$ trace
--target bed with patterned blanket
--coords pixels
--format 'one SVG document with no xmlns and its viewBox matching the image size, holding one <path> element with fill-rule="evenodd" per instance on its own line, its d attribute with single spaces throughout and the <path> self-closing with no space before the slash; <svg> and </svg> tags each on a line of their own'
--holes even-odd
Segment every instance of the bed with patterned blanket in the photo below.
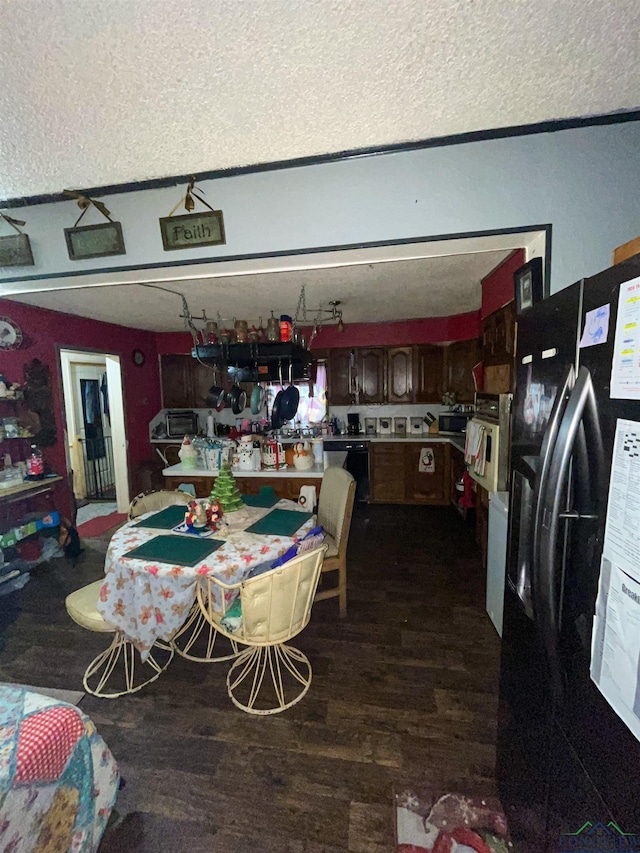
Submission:
<svg viewBox="0 0 640 853">
<path fill-rule="evenodd" d="M 119 789 L 119 772 L 113 756 L 90 720 L 74 706 L 15 685 L 0 684 L 0 853 L 96 853 Z"/>
</svg>

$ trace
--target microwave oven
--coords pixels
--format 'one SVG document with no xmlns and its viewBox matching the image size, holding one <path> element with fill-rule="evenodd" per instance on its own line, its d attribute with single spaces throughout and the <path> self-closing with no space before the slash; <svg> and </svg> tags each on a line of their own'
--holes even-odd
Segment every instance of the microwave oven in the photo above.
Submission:
<svg viewBox="0 0 640 853">
<path fill-rule="evenodd" d="M 469 418 L 473 416 L 471 414 L 467 415 L 459 413 L 445 413 L 438 416 L 438 426 L 439 432 L 451 432 L 460 433 L 465 432 Z"/>
<path fill-rule="evenodd" d="M 199 421 L 197 412 L 187 410 L 181 410 L 177 411 L 168 411 L 166 418 L 166 425 L 167 435 L 171 438 L 181 438 L 185 435 L 194 435 L 198 433 L 199 429 Z"/>
</svg>

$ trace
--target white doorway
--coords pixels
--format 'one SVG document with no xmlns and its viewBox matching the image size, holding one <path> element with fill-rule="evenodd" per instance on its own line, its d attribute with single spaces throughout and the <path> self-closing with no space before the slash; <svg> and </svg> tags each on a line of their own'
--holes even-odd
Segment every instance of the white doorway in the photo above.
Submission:
<svg viewBox="0 0 640 853">
<path fill-rule="evenodd" d="M 66 444 L 68 468 L 73 471 L 73 489 L 79 507 L 77 525 L 91 518 L 117 511 L 126 512 L 130 501 L 127 447 L 120 357 L 112 354 L 66 350 L 61 350 L 60 355 L 66 422 Z"/>
</svg>

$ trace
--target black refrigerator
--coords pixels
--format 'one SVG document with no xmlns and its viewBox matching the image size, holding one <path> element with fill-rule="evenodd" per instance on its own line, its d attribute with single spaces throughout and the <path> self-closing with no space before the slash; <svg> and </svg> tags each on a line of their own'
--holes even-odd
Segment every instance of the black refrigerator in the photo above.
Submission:
<svg viewBox="0 0 640 853">
<path fill-rule="evenodd" d="M 590 278 L 585 279 L 537 303 L 518 318 L 515 392 L 512 415 L 510 518 L 502 642 L 496 776 L 516 849 L 525 853 L 572 850 L 640 850 L 640 744 L 591 679 L 592 632 L 601 567 L 614 439 L 618 417 L 640 422 L 640 401 L 609 397 L 620 285 L 640 276 L 639 256 Z M 606 317 L 608 305 L 608 329 L 590 330 L 596 317 Z"/>
</svg>

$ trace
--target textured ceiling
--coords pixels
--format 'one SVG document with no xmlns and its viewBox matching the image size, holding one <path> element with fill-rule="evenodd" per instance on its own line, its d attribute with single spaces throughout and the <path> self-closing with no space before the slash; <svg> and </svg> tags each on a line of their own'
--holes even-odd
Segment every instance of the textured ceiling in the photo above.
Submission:
<svg viewBox="0 0 640 853">
<path fill-rule="evenodd" d="M 12 197 L 253 164 L 554 119 L 632 109 L 640 104 L 637 40 L 640 6 L 637 0 L 538 0 L 321 0 L 17 0 L 0 0 L 0 197 Z"/>
<path fill-rule="evenodd" d="M 295 315 L 301 287 L 305 285 L 307 313 L 310 324 L 319 305 L 337 299 L 342 301 L 344 323 L 385 321 L 452 315 L 480 309 L 481 298 L 480 281 L 512 252 L 505 250 L 415 260 L 357 265 L 325 269 L 284 272 L 176 282 L 161 285 L 176 292 L 186 293 L 191 313 L 198 316 L 204 310 L 214 320 L 218 311 L 228 323 L 234 316 L 256 324 L 261 316 L 265 322 L 271 311 Z M 179 331 L 183 329 L 180 298 L 164 290 L 136 284 L 39 292 L 11 298 L 17 301 L 141 329 L 156 331 Z"/>
</svg>

